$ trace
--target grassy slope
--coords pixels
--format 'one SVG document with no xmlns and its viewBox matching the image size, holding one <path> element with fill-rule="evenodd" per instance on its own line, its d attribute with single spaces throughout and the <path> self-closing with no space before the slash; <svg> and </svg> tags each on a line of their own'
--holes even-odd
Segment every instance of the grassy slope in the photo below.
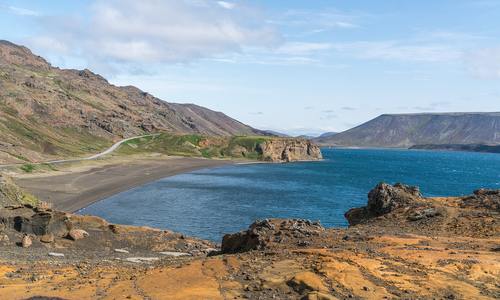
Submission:
<svg viewBox="0 0 500 300">
<path fill-rule="evenodd" d="M 198 135 L 180 135 L 162 134 L 158 136 L 147 137 L 130 141 L 125 143 L 117 150 L 117 154 L 124 155 L 143 153 L 160 153 L 170 155 L 174 155 L 194 157 L 217 158 L 235 158 L 257 160 L 264 160 L 258 149 L 257 145 L 271 138 L 265 137 L 247 136 L 225 137 L 210 137 Z"/>
<path fill-rule="evenodd" d="M 36 205 L 39 203 L 38 199 L 34 196 L 24 191 L 14 184 L 10 178 L 7 178 L 0 175 L 0 206 L 9 205 L 28 204 L 32 205 Z"/>
</svg>

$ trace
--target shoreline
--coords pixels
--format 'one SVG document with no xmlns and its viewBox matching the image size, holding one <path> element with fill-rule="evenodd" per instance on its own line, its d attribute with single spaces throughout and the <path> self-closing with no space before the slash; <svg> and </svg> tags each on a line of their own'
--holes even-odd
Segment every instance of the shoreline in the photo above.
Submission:
<svg viewBox="0 0 500 300">
<path fill-rule="evenodd" d="M 164 159 L 153 159 L 135 160 L 127 162 L 114 162 L 109 164 L 92 166 L 88 168 L 80 170 L 42 174 L 35 174 L 31 176 L 22 176 L 14 177 L 14 181 L 22 188 L 35 196 L 40 200 L 50 203 L 54 209 L 75 213 L 97 202 L 117 194 L 155 181 L 164 178 L 202 169 L 236 164 L 237 162 L 230 160 L 215 160 L 199 158 L 175 157 L 171 157 Z"/>
</svg>

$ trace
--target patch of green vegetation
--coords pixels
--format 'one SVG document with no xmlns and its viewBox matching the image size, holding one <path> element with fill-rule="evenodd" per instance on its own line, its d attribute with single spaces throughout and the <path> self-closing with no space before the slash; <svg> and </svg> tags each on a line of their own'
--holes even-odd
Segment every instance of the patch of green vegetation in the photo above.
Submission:
<svg viewBox="0 0 500 300">
<path fill-rule="evenodd" d="M 27 161 L 29 161 L 29 159 L 19 154 L 13 153 L 8 152 L 8 154 L 20 160 Z"/>
<path fill-rule="evenodd" d="M 20 167 L 21 170 L 27 173 L 32 173 L 36 168 L 37 167 L 33 164 L 25 164 Z"/>
<path fill-rule="evenodd" d="M 42 163 L 41 165 L 44 169 L 48 169 L 52 171 L 58 171 L 58 170 L 53 164 L 47 163 Z"/>
<path fill-rule="evenodd" d="M 2 206 L 6 205 L 19 204 L 29 204 L 35 206 L 39 204 L 39 200 L 34 196 L 24 191 L 17 186 L 11 179 L 7 177 L 2 177 L 4 178 L 0 178 L 0 205 Z"/>
<path fill-rule="evenodd" d="M 211 137 L 194 134 L 184 135 L 162 134 L 155 136 L 132 140 L 125 143 L 117 150 L 117 154 L 122 155 L 127 155 L 143 153 L 160 153 L 168 155 L 172 155 L 194 157 L 217 158 L 234 158 L 239 159 L 262 160 L 262 155 L 259 149 L 258 145 L 269 139 L 265 137 L 249 136 L 227 137 Z"/>
<path fill-rule="evenodd" d="M 22 198 L 21 202 L 24 204 L 28 204 L 33 206 L 37 206 L 39 202 L 39 200 L 33 195 L 29 193 L 24 192 L 23 191 L 21 196 Z"/>
<path fill-rule="evenodd" d="M 247 149 L 247 150 L 251 150 L 255 149 L 258 145 L 264 142 L 270 138 L 263 137 L 251 136 L 237 136 L 232 138 L 229 144 L 230 148 L 232 146 L 238 145 L 243 147 Z"/>
</svg>

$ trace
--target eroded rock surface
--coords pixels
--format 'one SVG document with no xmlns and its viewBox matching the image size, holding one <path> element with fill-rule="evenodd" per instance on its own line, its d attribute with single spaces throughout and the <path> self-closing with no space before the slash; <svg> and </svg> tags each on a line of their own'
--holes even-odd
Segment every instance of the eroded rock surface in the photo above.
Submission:
<svg viewBox="0 0 500 300">
<path fill-rule="evenodd" d="M 87 231 L 92 237 L 75 241 L 56 237 L 53 243 L 40 243 L 37 236 L 33 236 L 33 246 L 22 248 L 9 241 L 20 241 L 11 233 L 22 234 L 7 226 L 0 233 L 0 295 L 13 299 L 24 299 L 37 296 L 54 297 L 65 299 L 494 299 L 500 298 L 500 251 L 499 213 L 495 209 L 497 191 L 479 191 L 468 197 L 438 198 L 426 198 L 421 196 L 417 189 L 404 186 L 379 185 L 367 200 L 374 211 L 383 212 L 349 228 L 323 228 L 320 224 L 305 220 L 269 219 L 255 222 L 245 231 L 225 236 L 219 254 L 214 254 L 216 245 L 164 231 L 110 224 L 97 217 L 67 215 L 73 226 Z M 3 238 L 2 233 L 12 237 Z"/>
<path fill-rule="evenodd" d="M 257 221 L 250 225 L 248 230 L 232 234 L 228 234 L 223 237 L 221 249 L 223 253 L 230 253 L 245 252 L 251 250 L 262 250 L 280 244 L 288 245 L 293 244 L 307 246 L 306 240 L 312 236 L 319 236 L 325 229 L 321 226 L 319 222 L 312 222 L 308 220 L 296 219 L 287 220 L 277 219 L 266 219 L 261 221 Z"/>
<path fill-rule="evenodd" d="M 319 160 L 323 158 L 319 146 L 307 140 L 299 139 L 274 139 L 272 140 L 268 140 L 263 142 L 258 145 L 258 151 L 261 152 L 264 160 L 275 162 L 285 162 L 302 161 Z"/>
</svg>

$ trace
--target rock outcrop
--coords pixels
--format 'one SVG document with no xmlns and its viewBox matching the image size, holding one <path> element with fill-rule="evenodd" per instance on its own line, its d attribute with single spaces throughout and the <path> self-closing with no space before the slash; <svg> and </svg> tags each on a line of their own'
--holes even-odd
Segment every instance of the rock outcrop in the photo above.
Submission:
<svg viewBox="0 0 500 300">
<path fill-rule="evenodd" d="M 221 248 L 222 253 L 231 253 L 244 252 L 252 250 L 262 250 L 280 244 L 291 244 L 307 246 L 305 239 L 319 235 L 325 230 L 319 222 L 312 222 L 308 220 L 296 219 L 285 220 L 281 219 L 264 219 L 266 220 L 257 221 L 250 225 L 249 229 L 247 230 L 232 234 L 228 234 L 223 237 Z"/>
<path fill-rule="evenodd" d="M 281 138 L 279 139 L 269 139 L 257 145 L 257 151 L 261 153 L 263 160 L 275 162 L 309 161 L 322 159 L 320 147 L 308 140 L 300 139 L 289 139 Z"/>
<path fill-rule="evenodd" d="M 385 183 L 380 183 L 368 193 L 368 201 L 367 206 L 359 208 L 350 209 L 345 215 L 350 225 L 355 225 L 375 217 L 381 216 L 399 208 L 408 207 L 416 204 L 423 198 L 418 187 L 410 186 L 398 183 L 393 186 Z"/>
</svg>

